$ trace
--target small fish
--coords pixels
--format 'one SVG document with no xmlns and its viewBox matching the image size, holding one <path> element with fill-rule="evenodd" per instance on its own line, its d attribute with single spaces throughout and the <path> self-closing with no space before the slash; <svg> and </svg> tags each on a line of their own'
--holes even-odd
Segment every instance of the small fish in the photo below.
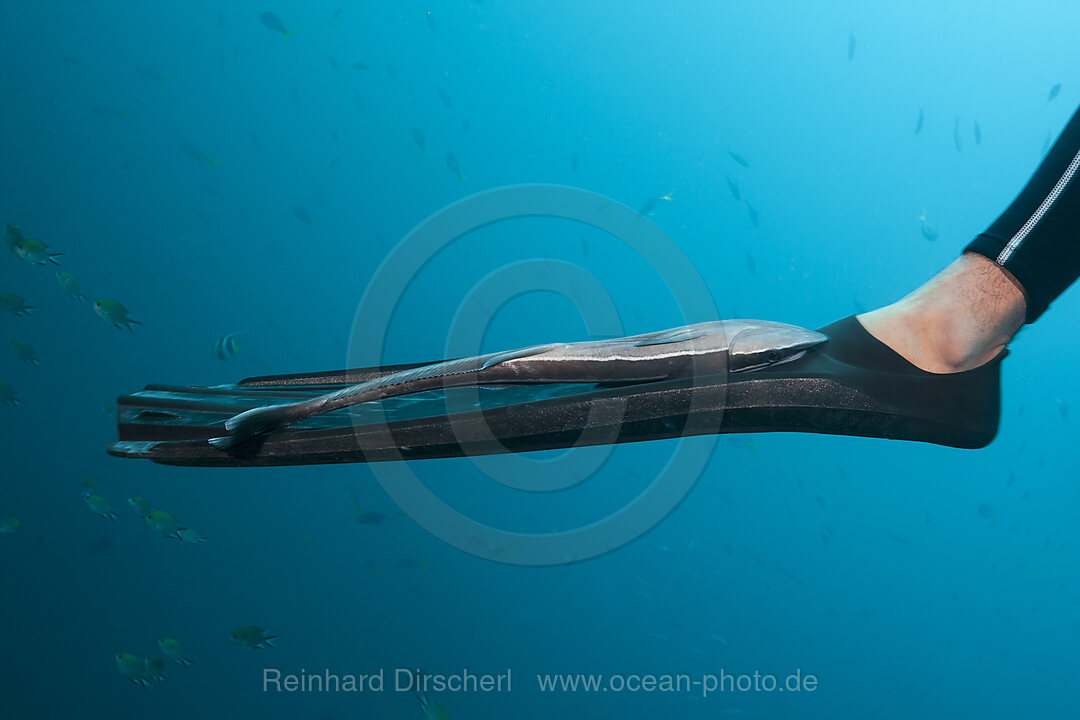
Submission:
<svg viewBox="0 0 1080 720">
<path fill-rule="evenodd" d="M 281 19 L 274 12 L 266 11 L 260 14 L 260 21 L 263 26 L 273 31 L 282 33 L 284 41 L 294 32 L 286 29 Z"/>
<path fill-rule="evenodd" d="M 20 229 L 15 224 L 7 224 L 5 228 L 5 240 L 10 253 L 14 253 L 19 243 L 25 239 Z"/>
<path fill-rule="evenodd" d="M 242 333 L 228 333 L 217 340 L 214 347 L 214 352 L 216 357 L 224 363 L 234 357 L 238 353 L 240 346 L 237 336 Z"/>
<path fill-rule="evenodd" d="M 332 14 L 332 18 L 335 23 L 339 23 L 343 18 L 344 9 L 340 7 L 334 10 Z"/>
<path fill-rule="evenodd" d="M 579 167 L 580 159 L 578 153 L 574 152 L 571 157 L 570 166 L 572 171 L 576 173 Z"/>
<path fill-rule="evenodd" d="M 759 228 L 760 221 L 758 213 L 754 207 L 747 201 L 744 201 L 748 214 L 750 220 L 752 224 L 755 228 Z"/>
<path fill-rule="evenodd" d="M 207 539 L 191 528 L 180 528 L 176 534 L 177 539 L 186 544 L 198 544 L 206 542 Z"/>
<path fill-rule="evenodd" d="M 299 205 L 292 205 L 292 213 L 298 220 L 307 225 L 313 225 L 313 221 L 310 215 L 306 209 Z"/>
<path fill-rule="evenodd" d="M 461 123 L 462 131 L 465 135 L 469 132 L 470 124 L 469 118 L 463 117 Z"/>
<path fill-rule="evenodd" d="M 1061 399 L 1057 399 L 1056 402 L 1060 415 L 1063 421 L 1068 421 L 1068 407 L 1066 403 Z"/>
<path fill-rule="evenodd" d="M 973 125 L 974 139 L 977 146 L 981 146 L 982 137 L 982 133 L 981 128 L 977 120 L 973 120 Z"/>
<path fill-rule="evenodd" d="M 984 502 L 978 506 L 977 511 L 980 517 L 989 519 L 996 516 L 996 512 L 990 504 Z"/>
<path fill-rule="evenodd" d="M 1052 140 L 1052 135 L 1051 131 L 1048 131 L 1044 139 L 1044 142 L 1041 149 L 1041 155 L 1045 156 L 1050 148 Z"/>
<path fill-rule="evenodd" d="M 227 199 L 227 194 L 212 184 L 201 181 L 199 183 L 200 189 L 207 194 L 217 198 L 218 199 L 223 201 Z"/>
<path fill-rule="evenodd" d="M 849 33 L 848 48 L 847 56 L 849 61 L 853 59 L 856 49 L 856 39 L 853 33 Z"/>
<path fill-rule="evenodd" d="M 1050 90 L 1048 96 L 1048 103 L 1054 100 L 1058 96 L 1060 92 L 1062 87 L 1062 83 L 1056 83 Z"/>
<path fill-rule="evenodd" d="M 449 713 L 441 706 L 424 693 L 418 693 L 417 696 L 423 715 L 424 720 L 449 720 Z"/>
<path fill-rule="evenodd" d="M 81 495 L 93 494 L 97 490 L 100 485 L 100 478 L 95 476 L 82 481 L 81 486 Z"/>
<path fill-rule="evenodd" d="M 412 138 L 417 147 L 420 149 L 423 154 L 427 154 L 426 141 L 425 136 L 419 128 L 414 126 L 412 129 Z"/>
<path fill-rule="evenodd" d="M 126 653 L 119 653 L 114 656 L 119 673 L 131 682 L 142 687 L 149 687 L 150 683 L 145 674 L 145 670 L 143 662 L 136 656 Z"/>
<path fill-rule="evenodd" d="M 436 87 L 440 98 L 444 105 L 448 108 L 452 108 L 453 103 L 452 100 L 445 90 L 440 87 Z"/>
<path fill-rule="evenodd" d="M 195 144 L 188 142 L 184 142 L 179 145 L 182 152 L 192 159 L 200 163 L 205 163 L 211 169 L 215 169 L 219 162 L 211 157 Z"/>
<path fill-rule="evenodd" d="M 144 65 L 135 65 L 135 71 L 148 80 L 152 80 L 155 82 L 160 82 L 163 86 L 168 79 L 159 72 L 151 67 Z"/>
<path fill-rule="evenodd" d="M 356 515 L 356 520 L 359 524 L 370 525 L 379 525 L 388 518 L 388 516 L 373 510 Z"/>
<path fill-rule="evenodd" d="M 96 314 L 104 320 L 119 329 L 124 328 L 133 333 L 132 325 L 137 325 L 142 326 L 142 323 L 131 318 L 127 309 L 117 301 L 105 298 L 97 300 L 93 304 L 93 308 Z"/>
<path fill-rule="evenodd" d="M 256 626 L 244 626 L 233 631 L 230 635 L 231 642 L 238 646 L 253 649 L 273 648 L 272 642 L 277 636 L 267 634 L 266 631 Z"/>
<path fill-rule="evenodd" d="M 144 661 L 144 677 L 151 683 L 159 683 L 165 679 L 165 663 L 159 658 L 146 658 Z"/>
<path fill-rule="evenodd" d="M 924 123 L 924 113 L 923 108 L 920 108 L 916 124 L 915 125 L 914 134 L 919 135 L 923 129 Z"/>
<path fill-rule="evenodd" d="M 387 59 L 385 62 L 385 68 L 388 76 L 390 80 L 396 80 L 396 70 L 393 64 Z"/>
<path fill-rule="evenodd" d="M 112 507 L 110 502 L 105 498 L 101 496 L 93 494 L 84 494 L 84 502 L 91 512 L 105 519 L 116 521 L 119 516 Z"/>
<path fill-rule="evenodd" d="M 751 276 L 756 276 L 756 267 L 754 259 L 752 254 L 747 250 L 746 255 L 747 268 Z"/>
<path fill-rule="evenodd" d="M 410 570 L 417 569 L 421 570 L 426 575 L 431 561 L 420 561 L 414 558 L 404 558 L 398 561 L 397 567 L 400 569 Z"/>
<path fill-rule="evenodd" d="M 62 289 L 72 298 L 81 303 L 86 301 L 87 297 L 80 291 L 77 280 L 69 273 L 63 270 L 55 272 L 55 278 Z"/>
<path fill-rule="evenodd" d="M 336 56 L 332 55 L 328 57 L 331 66 L 334 71 L 340 71 L 340 64 L 339 60 Z"/>
<path fill-rule="evenodd" d="M 20 316 L 30 316 L 30 310 L 35 309 L 35 306 L 26 305 L 24 299 L 20 296 L 15 294 L 0 295 L 0 311 L 7 312 L 13 315 Z"/>
<path fill-rule="evenodd" d="M 128 504 L 138 516 L 145 519 L 152 511 L 151 503 L 145 498 L 136 496 L 128 498 Z"/>
<path fill-rule="evenodd" d="M 351 68 L 355 70 L 368 70 L 369 66 L 363 62 L 359 61 L 354 61 L 356 62 L 351 63 Z"/>
<path fill-rule="evenodd" d="M 0 534 L 17 534 L 21 529 L 21 522 L 19 518 L 13 515 L 8 515 L 0 519 Z"/>
<path fill-rule="evenodd" d="M 935 225 L 929 222 L 926 217 L 926 211 L 924 211 L 916 220 L 920 222 L 920 228 L 924 238 L 929 241 L 935 241 L 939 234 L 938 230 Z"/>
<path fill-rule="evenodd" d="M 40 361 L 33 347 L 21 340 L 10 340 L 10 347 L 18 359 L 27 364 L 35 366 L 40 366 Z"/>
<path fill-rule="evenodd" d="M 191 667 L 192 661 L 186 654 L 180 643 L 176 640 L 171 638 L 165 638 L 158 641 L 158 646 L 167 659 L 172 661 L 184 667 Z"/>
<path fill-rule="evenodd" d="M 176 538 L 180 528 L 179 523 L 171 513 L 161 510 L 153 510 L 145 516 L 144 520 L 149 527 L 163 537 L 170 538 Z"/>
<path fill-rule="evenodd" d="M 741 202 L 742 197 L 741 195 L 741 191 L 734 179 L 729 176 L 726 178 L 729 191 L 736 202 Z"/>
<path fill-rule="evenodd" d="M 959 117 L 957 117 L 954 124 L 954 144 L 955 148 L 958 153 L 962 152 L 962 142 L 960 128 L 960 121 Z"/>
<path fill-rule="evenodd" d="M 363 98 L 357 89 L 353 89 L 353 100 L 354 104 L 360 112 L 364 112 L 365 108 L 365 104 Z"/>
<path fill-rule="evenodd" d="M 674 189 L 661 196 L 653 198 L 647 201 L 643 207 L 638 211 L 641 216 L 646 216 L 653 212 L 658 205 L 662 202 L 670 202 L 673 198 Z"/>
<path fill-rule="evenodd" d="M 437 27 L 432 13 L 429 9 L 425 9 L 425 14 L 427 21 L 429 25 L 433 31 L 437 31 Z"/>
<path fill-rule="evenodd" d="M 736 163 L 745 168 L 749 168 L 749 162 L 742 156 L 738 154 L 733 151 L 729 150 L 728 153 L 729 155 Z"/>
<path fill-rule="evenodd" d="M 47 245 L 39 240 L 28 238 L 23 238 L 15 247 L 15 253 L 26 262 L 37 265 L 44 265 L 48 263 L 58 264 L 55 258 L 63 253 L 53 252 L 48 249 Z"/>
<path fill-rule="evenodd" d="M 452 172 L 456 174 L 458 185 L 467 178 L 462 174 L 459 162 L 455 155 L 451 152 L 447 152 L 445 157 L 447 166 Z"/>
</svg>

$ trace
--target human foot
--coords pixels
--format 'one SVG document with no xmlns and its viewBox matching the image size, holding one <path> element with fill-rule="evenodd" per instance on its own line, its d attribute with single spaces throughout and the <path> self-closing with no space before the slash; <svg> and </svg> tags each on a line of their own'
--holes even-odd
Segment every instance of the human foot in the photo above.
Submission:
<svg viewBox="0 0 1080 720">
<path fill-rule="evenodd" d="M 974 253 L 966 253 L 922 286 L 896 303 L 858 316 L 858 320 L 869 333 L 917 367 L 930 373 L 954 373 L 976 368 L 999 354 L 1024 323 L 1027 302 L 1020 286 L 1005 270 L 989 259 Z"/>
</svg>

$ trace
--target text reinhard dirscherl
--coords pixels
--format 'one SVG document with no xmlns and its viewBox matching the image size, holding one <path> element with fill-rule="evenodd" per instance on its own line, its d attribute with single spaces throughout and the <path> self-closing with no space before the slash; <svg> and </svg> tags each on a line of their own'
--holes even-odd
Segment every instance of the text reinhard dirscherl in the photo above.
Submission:
<svg viewBox="0 0 1080 720">
<path fill-rule="evenodd" d="M 501 673 L 475 673 L 467 669 L 452 673 L 426 673 L 419 669 L 403 668 L 393 668 L 392 675 L 382 668 L 369 674 L 337 674 L 327 668 L 320 672 L 310 672 L 302 667 L 299 672 L 285 673 L 277 668 L 263 668 L 263 692 L 315 693 L 324 692 L 361 692 L 380 693 L 388 690 L 396 692 L 512 692 L 512 673 L 510 667 Z M 392 684 L 387 683 L 388 674 Z"/>
</svg>

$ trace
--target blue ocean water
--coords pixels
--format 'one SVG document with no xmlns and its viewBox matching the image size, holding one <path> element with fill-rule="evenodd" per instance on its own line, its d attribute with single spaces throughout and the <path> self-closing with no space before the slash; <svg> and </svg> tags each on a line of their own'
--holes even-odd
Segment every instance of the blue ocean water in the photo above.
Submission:
<svg viewBox="0 0 1080 720">
<path fill-rule="evenodd" d="M 811 327 L 897 299 L 945 265 L 1013 199 L 1080 101 L 1075 3 L 614 3 L 385 2 L 139 4 L 10 2 L 1 7 L 0 219 L 61 253 L 57 265 L 33 266 L 6 252 L 0 259 L 0 294 L 17 293 L 33 308 L 29 317 L 3 314 L 0 376 L 23 404 L 0 407 L 4 449 L 0 517 L 17 516 L 22 529 L 0 535 L 0 673 L 6 717 L 425 718 L 414 688 L 394 689 L 396 669 L 513 676 L 510 691 L 430 691 L 449 718 L 746 717 L 1076 717 L 1077 492 L 1070 349 L 1080 308 L 1073 292 L 1018 336 L 1004 367 L 1002 431 L 980 452 L 889 441 L 786 434 L 665 441 L 481 463 L 463 459 L 414 462 L 410 469 L 450 508 L 481 523 L 522 533 L 560 533 L 618 513 L 655 479 L 680 446 L 712 453 L 682 503 L 635 539 L 597 557 L 533 568 L 481 541 L 469 552 L 441 540 L 393 502 L 377 469 L 360 465 L 266 469 L 179 469 L 106 456 L 116 432 L 111 402 L 149 383 L 221 384 L 252 375 L 340 368 L 367 349 L 387 363 L 437 359 L 469 346 L 478 351 L 657 330 L 706 319 L 707 308 L 679 297 L 700 278 L 721 317 L 763 317 Z M 385 328 L 370 328 L 356 310 L 377 271 L 424 219 L 475 193 L 525 182 L 574 186 L 648 213 L 695 270 L 672 277 L 621 240 L 568 218 L 521 218 L 483 227 L 417 262 Z M 382 692 L 279 692 L 263 683 L 268 668 L 287 674 L 385 675 Z M 189 668 L 167 661 L 164 680 L 144 689 L 118 672 L 116 653 L 160 658 L 159 639 L 176 638 L 194 662 Z M 813 690 L 701 692 L 704 677 L 814 675 Z M 118 330 L 60 288 L 54 271 L 70 272 L 90 300 L 115 299 L 142 325 Z M 136 495 L 207 539 L 204 544 L 159 536 L 127 504 Z M 602 674 L 602 690 L 542 690 L 543 675 Z M 250 625 L 277 636 L 269 650 L 236 646 L 229 633 Z M 683 692 L 627 688 L 648 674 L 700 682 Z M 92 514 L 80 493 L 95 476 L 117 519 Z M 213 349 L 223 335 L 236 332 L 240 350 L 224 364 Z M 10 339 L 30 343 L 41 362 L 33 367 L 8 350 Z M 519 475 L 548 487 L 544 493 L 510 487 Z M 383 332 L 383 347 L 356 347 Z"/>
</svg>

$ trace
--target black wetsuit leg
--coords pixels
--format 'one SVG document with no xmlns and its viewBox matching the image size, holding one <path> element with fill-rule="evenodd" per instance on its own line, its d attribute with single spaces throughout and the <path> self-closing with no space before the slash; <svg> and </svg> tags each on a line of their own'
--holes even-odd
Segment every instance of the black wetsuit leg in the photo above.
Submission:
<svg viewBox="0 0 1080 720">
<path fill-rule="evenodd" d="M 1062 292 L 1080 276 L 1080 178 L 1075 177 L 1080 173 L 1080 110 L 1072 118 L 1027 185 L 1002 215 L 983 233 L 964 249 L 989 258 L 1008 271 L 1024 289 L 1027 297 L 1026 323 L 1034 322 Z"/>
</svg>

